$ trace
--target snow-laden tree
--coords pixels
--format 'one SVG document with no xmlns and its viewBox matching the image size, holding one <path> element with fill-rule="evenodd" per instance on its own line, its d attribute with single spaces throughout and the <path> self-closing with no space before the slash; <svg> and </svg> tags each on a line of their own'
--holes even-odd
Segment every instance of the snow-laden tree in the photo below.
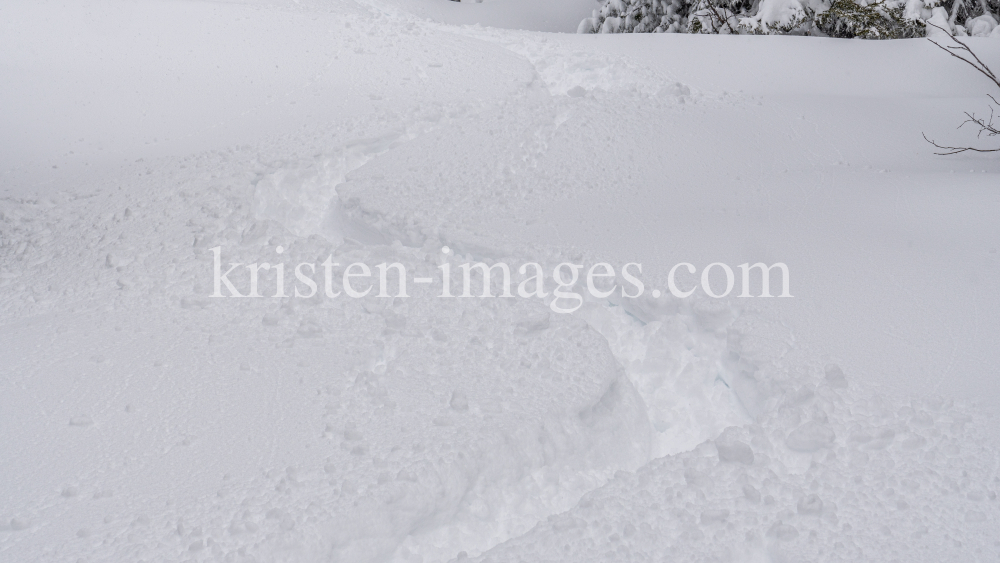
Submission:
<svg viewBox="0 0 1000 563">
<path fill-rule="evenodd" d="M 602 7 L 594 11 L 592 17 L 583 20 L 578 27 L 578 33 L 632 33 L 681 32 L 686 31 L 691 10 L 691 0 L 608 0 Z"/>
<path fill-rule="evenodd" d="M 579 33 L 650 33 L 673 32 L 737 34 L 799 34 L 849 38 L 882 39 L 917 37 L 925 35 L 928 23 L 932 23 L 931 31 L 960 36 L 1000 36 L 1000 0 L 607 0 L 592 16 L 582 21 L 578 29 Z"/>
</svg>

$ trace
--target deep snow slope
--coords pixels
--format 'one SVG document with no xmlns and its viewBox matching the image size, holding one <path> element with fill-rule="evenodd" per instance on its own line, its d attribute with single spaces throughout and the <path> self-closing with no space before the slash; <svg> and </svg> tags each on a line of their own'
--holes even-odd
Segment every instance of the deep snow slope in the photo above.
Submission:
<svg viewBox="0 0 1000 563">
<path fill-rule="evenodd" d="M 985 82 L 923 41 L 871 42 L 779 37 L 579 36 L 537 32 L 572 30 L 586 2 L 261 1 L 249 2 L 6 2 L 0 8 L 0 397 L 0 561 L 664 561 L 996 561 L 1000 556 L 997 443 L 1000 234 L 997 160 L 982 156 L 933 157 L 920 132 L 945 141 L 968 139 L 956 126 L 963 110 L 985 108 Z M 440 299 L 434 289 L 410 283 L 411 297 L 212 299 L 214 247 L 225 262 L 400 262 L 416 277 L 469 261 L 642 263 L 645 286 L 665 290 L 667 272 L 676 262 L 787 262 L 793 299 L 591 298 L 573 315 L 556 314 L 541 299 Z M 1000 67 L 997 42 L 971 42 L 994 68 Z M 233 276 L 238 291 L 248 290 L 247 276 Z"/>
<path fill-rule="evenodd" d="M 791 267 L 794 299 L 773 303 L 801 346 L 819 345 L 813 352 L 829 354 L 856 376 L 899 390 L 932 395 L 945 387 L 962 398 L 989 401 L 1000 396 L 994 365 L 998 362 L 991 311 L 1000 310 L 998 232 L 993 218 L 1000 207 L 995 160 L 988 156 L 934 158 L 920 131 L 951 141 L 973 139 L 953 131 L 962 107 L 984 107 L 985 79 L 941 57 L 929 43 L 918 41 L 864 43 L 789 37 L 626 37 L 600 50 L 582 37 L 544 37 L 537 43 L 516 35 L 496 34 L 535 64 L 540 79 L 533 103 L 497 109 L 430 135 L 445 142 L 411 143 L 352 176 L 342 192 L 392 221 L 395 215 L 425 217 L 426 232 L 466 231 L 511 244 L 552 241 L 596 252 L 603 259 L 640 262 L 662 289 L 670 266 L 687 261 L 701 268 L 710 263 L 785 262 Z M 490 159 L 471 173 L 438 175 L 452 160 L 484 159 Z M 400 186 L 378 180 L 389 169 L 420 162 Z M 900 62 L 909 58 L 936 62 L 933 73 L 916 73 Z M 690 63 L 671 64 L 669 57 L 692 52 L 704 53 L 701 69 Z M 399 197 L 401 190 L 436 194 L 415 210 L 414 197 Z M 450 208 L 447 222 L 437 216 L 444 200 L 470 203 Z M 997 61 L 993 43 L 983 41 L 981 50 Z M 843 61 L 864 59 L 863 75 Z M 507 130 L 506 136 L 483 136 L 482 130 Z M 746 71 L 754 63 L 763 67 L 759 73 Z M 628 47 L 638 55 L 620 55 Z"/>
<path fill-rule="evenodd" d="M 430 0 L 388 0 L 387 4 L 424 19 L 454 25 L 471 25 L 548 32 L 574 33 L 583 19 L 590 16 L 592 11 L 601 5 L 595 0 L 550 0 L 543 2 L 531 0 L 468 0 L 461 2 L 447 3 Z"/>
</svg>

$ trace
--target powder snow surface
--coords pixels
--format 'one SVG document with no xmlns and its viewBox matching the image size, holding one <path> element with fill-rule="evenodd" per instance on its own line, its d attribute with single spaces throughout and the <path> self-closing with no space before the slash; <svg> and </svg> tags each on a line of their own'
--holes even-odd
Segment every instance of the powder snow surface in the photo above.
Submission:
<svg viewBox="0 0 1000 563">
<path fill-rule="evenodd" d="M 501 1 L 88 2 L 6 2 L 0 5 L 0 531 L 0 561 L 579 562 L 592 561 L 997 561 L 1000 557 L 1000 483 L 996 412 L 1000 405 L 999 163 L 988 156 L 934 157 L 921 132 L 946 144 L 974 142 L 969 131 L 954 129 L 965 111 L 985 111 L 988 82 L 921 40 L 870 42 L 793 37 L 581 36 L 545 32 L 572 31 L 594 3 Z M 415 278 L 467 262 L 642 263 L 645 287 L 666 290 L 667 272 L 674 263 L 788 263 L 794 298 L 591 298 L 573 315 L 555 314 L 542 299 L 439 299 L 436 288 L 410 284 L 410 298 L 213 299 L 213 251 L 220 246 L 224 262 L 400 262 Z M 987 63 L 1000 69 L 999 41 L 970 38 Z M 233 275 L 235 287 L 246 292 L 249 278 Z"/>
</svg>

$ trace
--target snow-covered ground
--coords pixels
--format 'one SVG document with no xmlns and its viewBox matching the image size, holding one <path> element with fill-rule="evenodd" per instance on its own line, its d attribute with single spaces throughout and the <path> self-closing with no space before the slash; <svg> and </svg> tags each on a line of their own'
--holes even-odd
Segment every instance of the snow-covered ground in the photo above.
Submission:
<svg viewBox="0 0 1000 563">
<path fill-rule="evenodd" d="M 879 42 L 792 37 L 653 35 L 579 36 L 568 33 L 597 5 L 592 0 L 449 2 L 436 0 L 87 1 L 8 1 L 0 9 L 0 561 L 666 561 L 995 561 L 1000 559 L 1000 420 L 1000 222 L 999 160 L 987 155 L 936 157 L 920 132 L 946 143 L 969 141 L 970 132 L 955 129 L 965 110 L 985 111 L 989 82 L 921 40 Z M 573 314 L 557 314 L 542 299 L 437 298 L 440 289 L 410 283 L 410 298 L 212 298 L 214 247 L 226 262 L 400 262 L 412 276 L 437 276 L 444 263 L 503 262 L 642 264 L 643 297 L 591 299 Z M 676 263 L 787 263 L 792 298 L 670 298 L 666 274 Z M 1000 69 L 1000 40 L 968 39 L 989 65 Z M 248 276 L 233 274 L 234 286 L 246 291 Z"/>
</svg>

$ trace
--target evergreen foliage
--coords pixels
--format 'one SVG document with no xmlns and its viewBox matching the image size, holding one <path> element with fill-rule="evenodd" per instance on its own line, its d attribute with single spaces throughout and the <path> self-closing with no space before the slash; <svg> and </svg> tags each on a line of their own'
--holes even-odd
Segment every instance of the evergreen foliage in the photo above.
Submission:
<svg viewBox="0 0 1000 563">
<path fill-rule="evenodd" d="M 904 15 L 904 8 L 903 4 L 881 1 L 866 5 L 860 4 L 852 0 L 834 0 L 828 10 L 815 17 L 815 26 L 826 35 L 839 38 L 890 39 L 921 37 L 925 35 L 926 24 L 918 19 L 907 19 Z"/>
<path fill-rule="evenodd" d="M 578 33 L 655 33 L 796 34 L 826 36 L 842 38 L 884 39 L 923 37 L 927 28 L 925 22 L 932 21 L 947 33 L 957 36 L 971 35 L 1000 37 L 1000 0 L 606 0 L 605 4 L 579 25 Z"/>
</svg>

